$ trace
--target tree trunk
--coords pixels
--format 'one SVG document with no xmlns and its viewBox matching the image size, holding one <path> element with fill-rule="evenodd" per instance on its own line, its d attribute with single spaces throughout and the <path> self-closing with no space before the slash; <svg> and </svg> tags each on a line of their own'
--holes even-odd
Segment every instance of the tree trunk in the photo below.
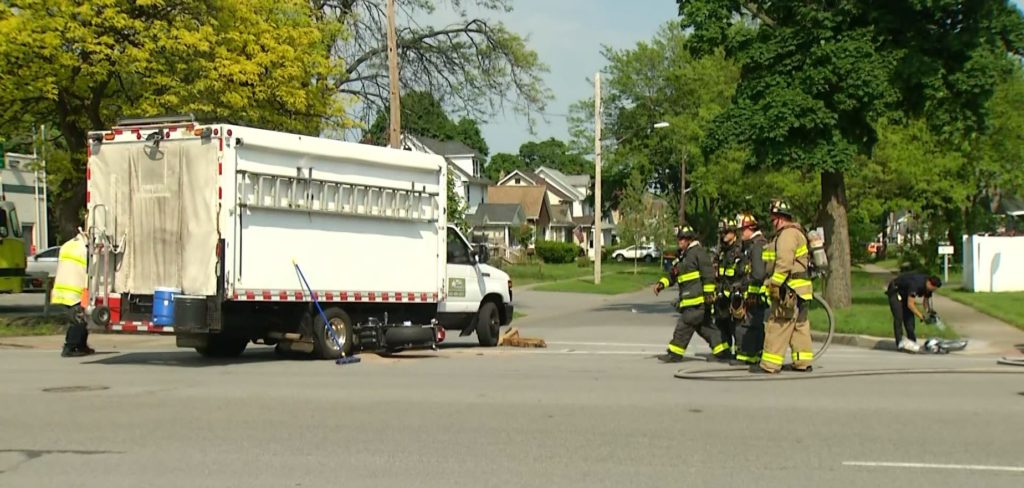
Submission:
<svg viewBox="0 0 1024 488">
<path fill-rule="evenodd" d="M 51 188 L 51 195 L 61 195 L 51 203 L 55 214 L 57 233 L 56 239 L 58 244 L 62 244 L 76 235 L 78 227 L 85 228 L 87 223 L 83 221 L 86 204 L 87 185 L 85 178 L 87 159 L 87 144 L 86 131 L 72 120 L 67 102 L 62 96 L 58 104 L 61 133 L 65 138 L 68 145 L 71 166 L 80 170 L 71 173 L 75 176 L 66 180 L 58 192 Z"/>
<path fill-rule="evenodd" d="M 844 174 L 840 172 L 822 172 L 821 177 L 821 220 L 824 228 L 826 240 L 826 251 L 829 262 L 829 272 L 826 279 L 824 298 L 834 308 L 845 308 L 851 306 L 851 253 L 847 212 L 847 203 Z"/>
</svg>

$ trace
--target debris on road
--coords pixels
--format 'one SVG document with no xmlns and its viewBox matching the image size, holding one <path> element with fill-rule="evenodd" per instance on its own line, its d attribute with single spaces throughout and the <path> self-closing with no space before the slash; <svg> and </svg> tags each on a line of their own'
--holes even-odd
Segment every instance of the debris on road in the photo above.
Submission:
<svg viewBox="0 0 1024 488">
<path fill-rule="evenodd" d="M 517 327 L 512 327 L 505 332 L 501 337 L 499 341 L 499 346 L 521 347 L 534 348 L 546 348 L 547 346 L 544 340 L 539 338 L 533 338 L 521 337 Z"/>
</svg>

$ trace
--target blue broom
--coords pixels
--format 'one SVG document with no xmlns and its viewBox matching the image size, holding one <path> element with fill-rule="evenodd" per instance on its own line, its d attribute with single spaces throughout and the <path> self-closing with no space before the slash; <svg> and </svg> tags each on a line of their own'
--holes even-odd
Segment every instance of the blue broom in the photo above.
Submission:
<svg viewBox="0 0 1024 488">
<path fill-rule="evenodd" d="M 343 346 L 326 316 L 320 304 L 316 295 L 313 291 L 300 268 L 295 259 L 291 260 L 301 280 L 301 283 L 309 293 L 318 311 L 320 316 L 324 323 L 324 327 L 329 333 L 334 343 L 342 356 L 336 360 L 336 364 L 341 365 L 359 363 L 361 358 L 354 356 L 347 356 L 345 355 Z"/>
</svg>

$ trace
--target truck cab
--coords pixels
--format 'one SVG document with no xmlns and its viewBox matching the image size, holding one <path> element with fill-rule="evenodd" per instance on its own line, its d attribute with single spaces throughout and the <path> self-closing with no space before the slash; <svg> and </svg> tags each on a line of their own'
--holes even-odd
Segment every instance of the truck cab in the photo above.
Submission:
<svg viewBox="0 0 1024 488">
<path fill-rule="evenodd" d="M 447 330 L 459 330 L 462 337 L 476 332 L 480 345 L 487 347 L 492 347 L 498 344 L 500 327 L 511 323 L 514 312 L 512 301 L 512 284 L 508 274 L 487 264 L 489 257 L 486 245 L 474 250 L 464 235 L 455 226 L 447 226 L 447 254 L 444 290 L 445 295 L 438 308 L 438 323 Z"/>
</svg>

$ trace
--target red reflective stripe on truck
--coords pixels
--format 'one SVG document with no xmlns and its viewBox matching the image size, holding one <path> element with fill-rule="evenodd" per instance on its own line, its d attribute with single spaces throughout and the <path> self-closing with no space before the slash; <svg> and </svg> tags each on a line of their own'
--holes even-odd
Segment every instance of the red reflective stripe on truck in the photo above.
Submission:
<svg viewBox="0 0 1024 488">
<path fill-rule="evenodd" d="M 385 302 L 427 302 L 429 297 L 438 297 L 437 293 L 415 292 L 382 292 L 376 291 L 358 292 L 314 290 L 310 294 L 303 290 L 237 290 L 232 295 L 232 300 L 251 301 L 309 301 L 313 299 L 324 301 Z"/>
</svg>

